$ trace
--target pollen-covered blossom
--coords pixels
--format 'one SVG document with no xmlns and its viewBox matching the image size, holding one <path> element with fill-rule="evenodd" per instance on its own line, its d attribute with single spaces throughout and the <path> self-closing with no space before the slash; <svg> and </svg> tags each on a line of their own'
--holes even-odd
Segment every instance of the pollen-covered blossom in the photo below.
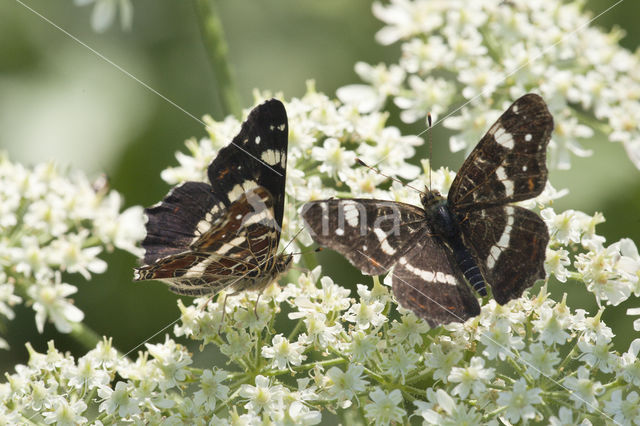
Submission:
<svg viewBox="0 0 640 426">
<path fill-rule="evenodd" d="M 340 98 L 357 105 L 381 109 L 389 97 L 401 109 L 400 118 L 408 122 L 423 120 L 427 110 L 436 116 L 444 115 L 444 125 L 459 132 L 451 136 L 450 147 L 453 151 L 471 148 L 486 127 L 482 121 L 492 122 L 505 105 L 526 92 L 534 90 L 545 98 L 554 117 L 559 117 L 550 147 L 550 164 L 552 168 L 568 169 L 572 156 L 591 156 L 591 151 L 582 147 L 581 141 L 592 137 L 594 124 L 603 125 L 610 141 L 622 143 L 632 162 L 640 169 L 640 108 L 637 103 L 640 90 L 640 57 L 617 44 L 625 33 L 616 29 L 606 33 L 591 22 L 592 16 L 584 10 L 584 3 L 568 1 L 538 2 L 496 0 L 467 3 L 456 1 L 442 2 L 422 0 L 391 0 L 374 3 L 373 12 L 385 25 L 375 37 L 383 45 L 399 43 L 402 54 L 396 63 L 373 66 L 359 63 L 354 68 L 365 83 L 338 90 Z M 508 35 L 509 43 L 495 43 L 503 35 Z"/>
<path fill-rule="evenodd" d="M 305 349 L 304 341 L 307 336 L 301 335 L 303 341 L 291 342 L 280 334 L 273 337 L 272 346 L 264 346 L 261 352 L 262 356 L 268 359 L 272 359 L 272 364 L 275 369 L 284 369 L 291 365 L 295 366 L 300 364 L 306 357 L 303 353 Z"/>
</svg>

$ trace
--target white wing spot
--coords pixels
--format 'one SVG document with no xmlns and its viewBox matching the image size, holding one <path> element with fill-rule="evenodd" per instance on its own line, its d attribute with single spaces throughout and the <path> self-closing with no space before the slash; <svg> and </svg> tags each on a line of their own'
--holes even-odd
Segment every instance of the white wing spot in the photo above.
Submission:
<svg viewBox="0 0 640 426">
<path fill-rule="evenodd" d="M 526 172 L 528 168 L 527 165 L 523 165 L 522 170 L 524 172 Z"/>
<path fill-rule="evenodd" d="M 405 257 L 399 258 L 399 263 L 404 266 L 407 270 L 415 275 L 428 282 L 437 282 L 445 284 L 456 285 L 457 283 L 455 277 L 449 274 L 446 274 L 440 271 L 437 272 L 424 270 L 413 266 L 407 262 Z"/>
<path fill-rule="evenodd" d="M 512 181 L 508 179 L 505 169 L 501 166 L 496 169 L 495 173 L 498 178 L 502 183 L 505 189 L 505 196 L 507 197 L 511 197 L 514 193 L 514 185 Z"/>
<path fill-rule="evenodd" d="M 261 158 L 264 162 L 272 166 L 276 166 L 275 165 L 280 163 L 281 161 L 281 153 L 282 152 L 271 149 L 267 149 L 269 150 L 266 150 L 262 153 Z"/>
<path fill-rule="evenodd" d="M 239 215 L 236 215 L 235 219 L 238 220 L 240 220 L 242 218 L 242 214 L 237 214 Z"/>
<path fill-rule="evenodd" d="M 518 106 L 514 104 L 512 108 L 512 112 L 517 115 L 518 113 Z"/>
<path fill-rule="evenodd" d="M 285 130 L 286 126 L 284 123 L 282 125 L 281 123 L 278 127 L 277 126 L 278 130 L 283 131 Z"/>
<path fill-rule="evenodd" d="M 396 249 L 395 249 L 388 243 L 387 238 L 388 236 L 386 232 L 380 228 L 376 228 L 375 227 L 374 232 L 378 239 L 380 243 L 380 246 L 383 252 L 388 255 L 393 255 L 396 253 Z"/>
<path fill-rule="evenodd" d="M 339 236 L 343 236 L 344 234 L 344 229 L 338 228 L 335 230 L 335 234 Z"/>
<path fill-rule="evenodd" d="M 207 220 L 202 220 L 200 221 L 199 221 L 196 227 L 198 233 L 201 235 L 208 231 L 211 225 L 210 224 Z"/>
<path fill-rule="evenodd" d="M 254 188 L 258 186 L 256 182 L 251 180 L 247 180 L 240 184 L 236 184 L 232 189 L 227 195 L 230 201 L 234 201 L 238 199 L 242 194 L 249 191 Z"/>
<path fill-rule="evenodd" d="M 258 145 L 259 145 L 261 141 L 261 137 L 260 136 L 256 136 L 255 139 L 255 144 Z"/>
<path fill-rule="evenodd" d="M 494 137 L 497 143 L 502 146 L 508 149 L 513 149 L 515 143 L 512 135 L 506 131 L 500 124 L 496 130 L 495 129 Z"/>
<path fill-rule="evenodd" d="M 524 138 L 526 142 L 528 142 L 532 140 L 532 135 L 530 134 L 526 134 Z"/>
<path fill-rule="evenodd" d="M 506 206 L 504 211 L 507 217 L 507 222 L 501 236 L 498 241 L 495 245 L 491 247 L 489 256 L 486 263 L 488 268 L 492 269 L 495 265 L 504 248 L 508 248 L 510 240 L 510 234 L 513 228 L 514 220 L 514 209 L 510 206 Z"/>
<path fill-rule="evenodd" d="M 343 206 L 344 216 L 349 226 L 354 227 L 358 226 L 359 211 L 355 202 L 351 201 L 344 201 Z"/>
<path fill-rule="evenodd" d="M 246 237 L 240 236 L 235 238 L 228 243 L 223 244 L 215 253 L 219 255 L 224 255 L 233 248 L 236 247 L 245 240 L 246 240 Z"/>
</svg>

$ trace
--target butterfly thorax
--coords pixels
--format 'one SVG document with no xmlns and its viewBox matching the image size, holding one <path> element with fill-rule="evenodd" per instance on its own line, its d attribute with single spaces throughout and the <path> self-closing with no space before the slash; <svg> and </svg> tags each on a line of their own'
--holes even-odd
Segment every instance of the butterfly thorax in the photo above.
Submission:
<svg viewBox="0 0 640 426">
<path fill-rule="evenodd" d="M 460 233 L 457 219 L 452 214 L 448 206 L 447 199 L 442 196 L 438 191 L 427 190 L 421 197 L 421 201 L 425 211 L 426 219 L 429 224 L 432 231 L 446 242 L 455 245 L 455 240 L 459 239 Z"/>
</svg>

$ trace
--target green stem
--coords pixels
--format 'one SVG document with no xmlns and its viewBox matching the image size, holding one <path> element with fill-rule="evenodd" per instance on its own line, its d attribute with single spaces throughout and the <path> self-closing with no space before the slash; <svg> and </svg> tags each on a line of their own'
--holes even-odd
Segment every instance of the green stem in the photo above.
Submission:
<svg viewBox="0 0 640 426">
<path fill-rule="evenodd" d="M 194 0 L 194 4 L 199 21 L 202 37 L 212 66 L 219 90 L 219 94 L 223 109 L 224 115 L 232 114 L 237 117 L 241 117 L 241 103 L 236 88 L 228 58 L 228 47 L 224 35 L 223 26 L 217 9 L 216 0 Z"/>
</svg>

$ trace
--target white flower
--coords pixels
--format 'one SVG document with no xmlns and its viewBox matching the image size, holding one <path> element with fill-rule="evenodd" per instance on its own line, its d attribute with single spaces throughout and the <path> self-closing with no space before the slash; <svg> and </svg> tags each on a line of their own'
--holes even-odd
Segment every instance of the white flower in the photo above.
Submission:
<svg viewBox="0 0 640 426">
<path fill-rule="evenodd" d="M 122 381 L 118 381 L 114 390 L 107 386 L 101 386 L 98 390 L 98 396 L 104 400 L 99 407 L 99 412 L 105 412 L 109 415 L 116 414 L 121 418 L 125 418 L 140 412 L 139 403 L 137 399 L 130 396 L 133 385 L 130 385 Z"/>
<path fill-rule="evenodd" d="M 181 345 L 177 344 L 166 335 L 165 344 L 145 344 L 150 354 L 155 358 L 162 373 L 162 377 L 158 379 L 158 384 L 162 390 L 177 386 L 186 380 L 189 374 L 187 368 L 192 362 L 191 357 L 185 348 Z"/>
<path fill-rule="evenodd" d="M 603 372 L 608 373 L 612 371 L 615 360 L 613 353 L 610 352 L 610 349 L 613 345 L 607 337 L 600 335 L 596 337 L 595 342 L 587 340 L 582 337 L 578 340 L 578 347 L 582 353 L 579 358 L 592 368 L 598 368 Z"/>
<path fill-rule="evenodd" d="M 120 25 L 124 30 L 128 30 L 131 28 L 133 17 L 133 8 L 130 0 L 74 0 L 74 3 L 79 6 L 83 6 L 95 2 L 91 17 L 91 25 L 94 30 L 99 33 L 105 32 L 112 24 L 115 19 L 117 12 L 119 6 L 120 10 Z"/>
<path fill-rule="evenodd" d="M 87 422 L 87 419 L 79 414 L 83 413 L 87 408 L 87 404 L 81 400 L 70 402 L 63 398 L 60 397 L 55 399 L 54 406 L 52 411 L 45 411 L 43 415 L 47 424 L 53 424 L 67 426 L 73 426 L 78 424 Z"/>
<path fill-rule="evenodd" d="M 464 354 L 453 345 L 448 337 L 445 337 L 438 342 L 432 343 L 429 347 L 429 351 L 425 355 L 425 365 L 434 370 L 433 374 L 434 380 L 442 380 L 446 384 L 453 367 L 459 363 Z"/>
<path fill-rule="evenodd" d="M 28 288 L 28 293 L 30 297 L 34 302 L 33 308 L 36 312 L 36 323 L 38 331 L 43 333 L 45 321 L 49 318 L 53 323 L 58 331 L 62 333 L 67 333 L 71 332 L 73 323 L 81 322 L 84 317 L 83 312 L 69 302 L 66 297 L 77 292 L 77 288 L 69 284 L 61 282 L 61 274 L 57 271 L 53 277 L 46 277 L 50 274 L 40 274 L 37 283 Z"/>
<path fill-rule="evenodd" d="M 77 366 L 73 366 L 67 373 L 72 377 L 69 380 L 69 386 L 75 387 L 80 390 L 89 390 L 98 387 L 107 385 L 110 380 L 109 373 L 93 363 L 92 357 L 86 356 L 79 359 Z"/>
<path fill-rule="evenodd" d="M 214 368 L 215 369 L 205 369 L 200 376 L 200 389 L 194 395 L 194 404 L 199 405 L 204 405 L 207 409 L 211 411 L 215 410 L 217 401 L 223 401 L 227 399 L 229 390 L 228 386 L 222 384 L 228 377 L 228 373 Z"/>
<path fill-rule="evenodd" d="M 610 400 L 604 402 L 604 412 L 613 417 L 613 421 L 618 424 L 640 424 L 640 397 L 637 391 L 630 391 L 623 400 L 622 390 L 618 389 L 612 392 Z"/>
<path fill-rule="evenodd" d="M 559 282 L 566 282 L 569 271 L 566 267 L 571 264 L 568 251 L 562 248 L 555 250 L 551 248 L 547 247 L 546 251 L 545 269 L 545 273 L 549 276 L 552 272 Z"/>
<path fill-rule="evenodd" d="M 355 162 L 356 154 L 352 151 L 345 149 L 337 139 L 333 138 L 327 138 L 324 142 L 322 147 L 313 147 L 311 153 L 312 158 L 320 163 L 318 170 L 332 177 L 336 177 L 344 171 L 353 166 Z"/>
<path fill-rule="evenodd" d="M 270 359 L 272 359 L 272 367 L 278 369 L 283 369 L 287 368 L 291 365 L 295 366 L 299 366 L 306 357 L 303 353 L 306 347 L 300 340 L 292 343 L 281 334 L 278 334 L 272 338 L 272 346 L 263 346 L 261 352 L 263 357 Z"/>
<path fill-rule="evenodd" d="M 391 377 L 399 378 L 400 383 L 404 383 L 406 376 L 412 372 L 416 367 L 416 365 L 420 357 L 413 349 L 407 350 L 401 345 L 392 347 L 388 353 L 386 353 L 382 365 L 385 373 Z"/>
<path fill-rule="evenodd" d="M 450 383 L 460 383 L 455 386 L 452 393 L 462 398 L 466 398 L 471 392 L 478 398 L 486 389 L 486 383 L 493 379 L 494 375 L 494 368 L 484 368 L 485 360 L 479 357 L 472 357 L 468 366 L 463 368 L 459 367 L 453 367 L 448 377 Z"/>
<path fill-rule="evenodd" d="M 573 375 L 565 378 L 563 385 L 567 388 L 573 391 L 570 395 L 570 398 L 575 402 L 575 408 L 580 408 L 584 406 L 589 412 L 593 412 L 599 408 L 599 402 L 597 397 L 603 393 L 604 389 L 599 381 L 595 381 L 590 375 L 588 370 L 584 366 L 580 366 L 577 371 L 577 378 Z"/>
<path fill-rule="evenodd" d="M 366 418 L 374 424 L 377 425 L 386 425 L 395 422 L 402 422 L 403 416 L 406 416 L 406 411 L 398 405 L 402 402 L 402 395 L 399 389 L 395 389 L 388 393 L 385 392 L 378 387 L 374 391 L 368 394 L 372 401 L 364 407 Z"/>
<path fill-rule="evenodd" d="M 389 319 L 383 314 L 383 312 L 385 305 L 377 301 L 371 301 L 367 303 L 354 303 L 349 310 L 345 313 L 343 317 L 345 321 L 352 322 L 356 324 L 358 328 L 366 330 L 370 327 L 377 328 Z"/>
<path fill-rule="evenodd" d="M 533 388 L 529 389 L 525 379 L 520 379 L 513 384 L 513 391 L 505 390 L 499 393 L 496 403 L 506 408 L 505 415 L 508 420 L 515 423 L 521 420 L 527 420 L 535 418 L 537 411 L 534 407 L 535 404 L 542 404 L 542 399 L 540 396 L 541 389 L 537 388 Z"/>
<path fill-rule="evenodd" d="M 540 343 L 534 343 L 529 345 L 528 350 L 524 350 L 520 354 L 527 367 L 527 373 L 529 374 L 535 379 L 541 376 L 549 377 L 555 374 L 554 366 L 561 361 L 558 353 Z"/>
<path fill-rule="evenodd" d="M 336 367 L 332 367 L 327 371 L 326 376 L 328 380 L 327 388 L 330 395 L 338 400 L 338 404 L 343 408 L 351 406 L 351 399 L 355 397 L 358 393 L 362 392 L 366 389 L 367 381 L 362 378 L 364 367 L 360 365 L 350 364 L 345 372 Z"/>
<path fill-rule="evenodd" d="M 245 384 L 240 387 L 239 391 L 239 395 L 249 401 L 243 406 L 252 412 L 257 413 L 264 411 L 269 412 L 276 407 L 283 395 L 284 390 L 281 385 L 276 385 L 272 386 L 269 379 L 259 374 L 255 379 L 255 386 Z"/>
<path fill-rule="evenodd" d="M 521 336 L 513 335 L 511 330 L 506 322 L 500 322 L 489 329 L 485 330 L 480 337 L 480 342 L 484 344 L 485 348 L 482 353 L 489 359 L 499 358 L 501 361 L 509 357 L 514 357 L 512 349 L 518 350 L 523 348 L 524 344 Z"/>
</svg>

